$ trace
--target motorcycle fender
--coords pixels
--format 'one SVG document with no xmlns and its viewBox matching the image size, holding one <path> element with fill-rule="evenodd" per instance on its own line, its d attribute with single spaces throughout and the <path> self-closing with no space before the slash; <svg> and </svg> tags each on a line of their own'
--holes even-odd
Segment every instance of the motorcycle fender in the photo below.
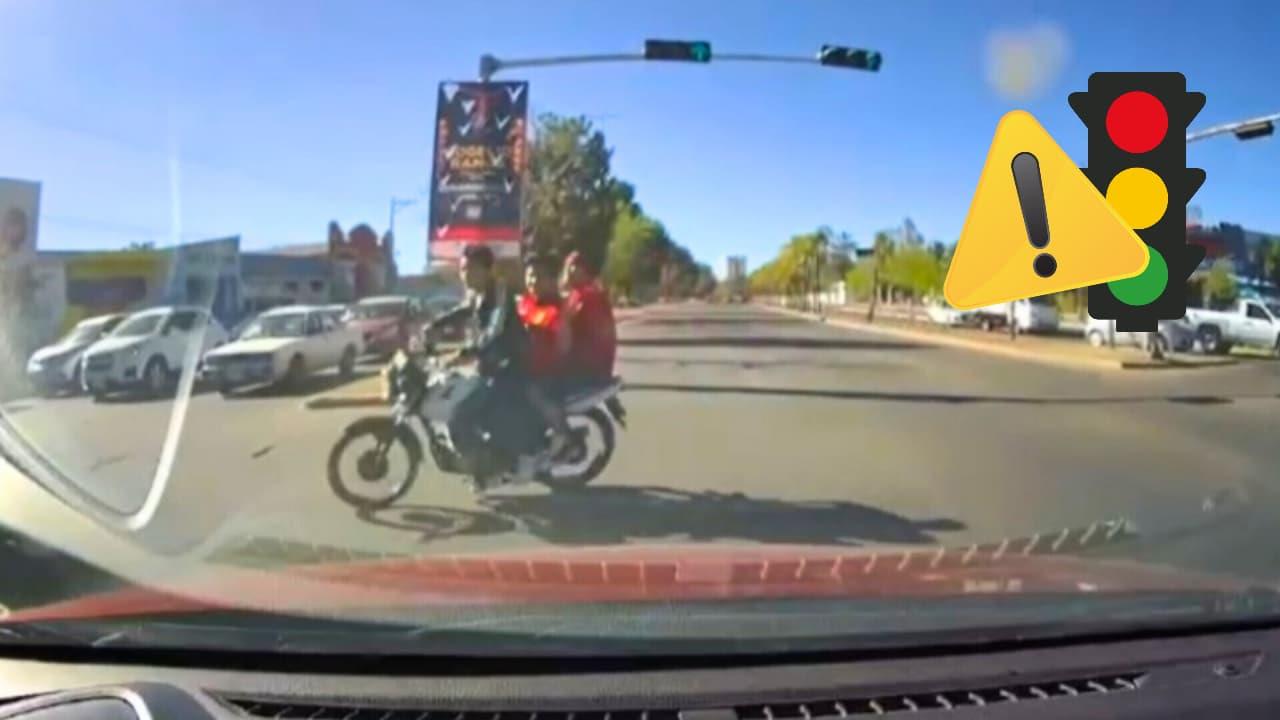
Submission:
<svg viewBox="0 0 1280 720">
<path fill-rule="evenodd" d="M 403 443 L 410 458 L 416 464 L 420 463 L 424 458 L 423 448 L 416 434 L 407 426 L 395 427 L 390 418 L 382 417 L 371 417 L 358 420 L 350 424 L 344 431 L 345 435 L 350 435 L 391 431 L 395 432 L 398 440 Z"/>
</svg>

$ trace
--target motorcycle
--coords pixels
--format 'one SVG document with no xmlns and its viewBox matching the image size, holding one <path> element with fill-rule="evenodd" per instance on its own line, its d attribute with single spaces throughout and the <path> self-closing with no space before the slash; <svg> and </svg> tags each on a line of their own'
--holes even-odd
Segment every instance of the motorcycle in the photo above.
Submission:
<svg viewBox="0 0 1280 720">
<path fill-rule="evenodd" d="M 555 490 L 579 489 L 598 477 L 609 464 L 616 446 L 615 426 L 625 428 L 625 412 L 618 397 L 622 382 L 616 378 L 602 386 L 586 388 L 562 401 L 571 431 L 570 441 L 552 458 L 545 434 L 535 453 L 521 456 L 499 450 L 490 431 L 480 427 L 473 435 L 475 448 L 463 453 L 450 427 L 458 408 L 487 382 L 478 374 L 440 365 L 428 346 L 425 363 L 419 364 L 401 351 L 396 354 L 387 373 L 386 389 L 395 403 L 390 416 L 365 417 L 352 422 L 332 448 L 326 465 L 331 489 L 341 500 L 361 509 L 377 509 L 391 505 L 409 492 L 425 459 L 422 443 L 412 421 L 417 417 L 433 462 L 440 473 L 469 476 L 479 491 L 529 478 L 521 469 L 529 462 L 536 470 L 530 478 Z M 343 463 L 350 451 L 357 448 L 353 472 L 343 472 Z M 392 451 L 403 461 L 403 472 L 392 472 Z"/>
</svg>

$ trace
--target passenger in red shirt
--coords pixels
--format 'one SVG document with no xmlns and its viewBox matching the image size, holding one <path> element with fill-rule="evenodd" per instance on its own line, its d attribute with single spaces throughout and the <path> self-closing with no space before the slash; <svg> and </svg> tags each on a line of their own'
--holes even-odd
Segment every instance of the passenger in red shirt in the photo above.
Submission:
<svg viewBox="0 0 1280 720">
<path fill-rule="evenodd" d="M 573 252 L 565 259 L 564 282 L 568 295 L 565 305 L 565 316 L 572 336 L 569 357 L 570 372 L 580 381 L 593 382 L 605 382 L 613 378 L 617 347 L 616 328 L 611 306 L 606 292 L 597 279 L 598 271 L 581 253 Z"/>
<path fill-rule="evenodd" d="M 553 430 L 551 456 L 557 456 L 568 441 L 571 432 L 560 402 L 567 389 L 569 379 L 567 362 L 571 343 L 571 330 L 564 315 L 563 304 L 557 282 L 557 265 L 553 258 L 533 255 L 526 264 L 526 292 L 517 301 L 517 312 L 527 331 L 530 345 L 530 365 L 529 401 Z"/>
</svg>

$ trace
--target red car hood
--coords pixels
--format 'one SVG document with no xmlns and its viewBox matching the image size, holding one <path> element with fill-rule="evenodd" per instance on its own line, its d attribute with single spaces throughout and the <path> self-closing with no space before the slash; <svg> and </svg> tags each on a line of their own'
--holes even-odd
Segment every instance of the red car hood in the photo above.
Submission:
<svg viewBox="0 0 1280 720">
<path fill-rule="evenodd" d="M 446 555 L 294 566 L 265 571 L 207 564 L 159 586 L 127 588 L 13 612 L 8 621 L 79 619 L 209 611 L 236 608 L 298 613 L 424 607 L 586 603 L 651 602 L 810 598 L 882 599 L 1027 594 L 1240 591 L 1257 584 L 1120 560 L 1097 560 L 1065 555 L 1025 555 L 987 545 L 964 548 L 857 549 L 799 546 L 729 547 L 700 545 L 592 548 L 470 555 Z"/>
</svg>

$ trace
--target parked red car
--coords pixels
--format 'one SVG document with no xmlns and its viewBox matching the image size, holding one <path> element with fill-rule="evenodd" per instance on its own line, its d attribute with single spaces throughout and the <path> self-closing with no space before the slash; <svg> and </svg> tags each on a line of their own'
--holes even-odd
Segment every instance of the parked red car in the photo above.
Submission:
<svg viewBox="0 0 1280 720">
<path fill-rule="evenodd" d="M 376 296 L 363 299 L 349 307 L 345 322 L 361 331 L 366 353 L 381 356 L 391 356 L 398 348 L 409 348 L 411 343 L 420 336 L 422 327 L 427 320 L 427 314 L 419 300 L 406 296 Z"/>
</svg>

